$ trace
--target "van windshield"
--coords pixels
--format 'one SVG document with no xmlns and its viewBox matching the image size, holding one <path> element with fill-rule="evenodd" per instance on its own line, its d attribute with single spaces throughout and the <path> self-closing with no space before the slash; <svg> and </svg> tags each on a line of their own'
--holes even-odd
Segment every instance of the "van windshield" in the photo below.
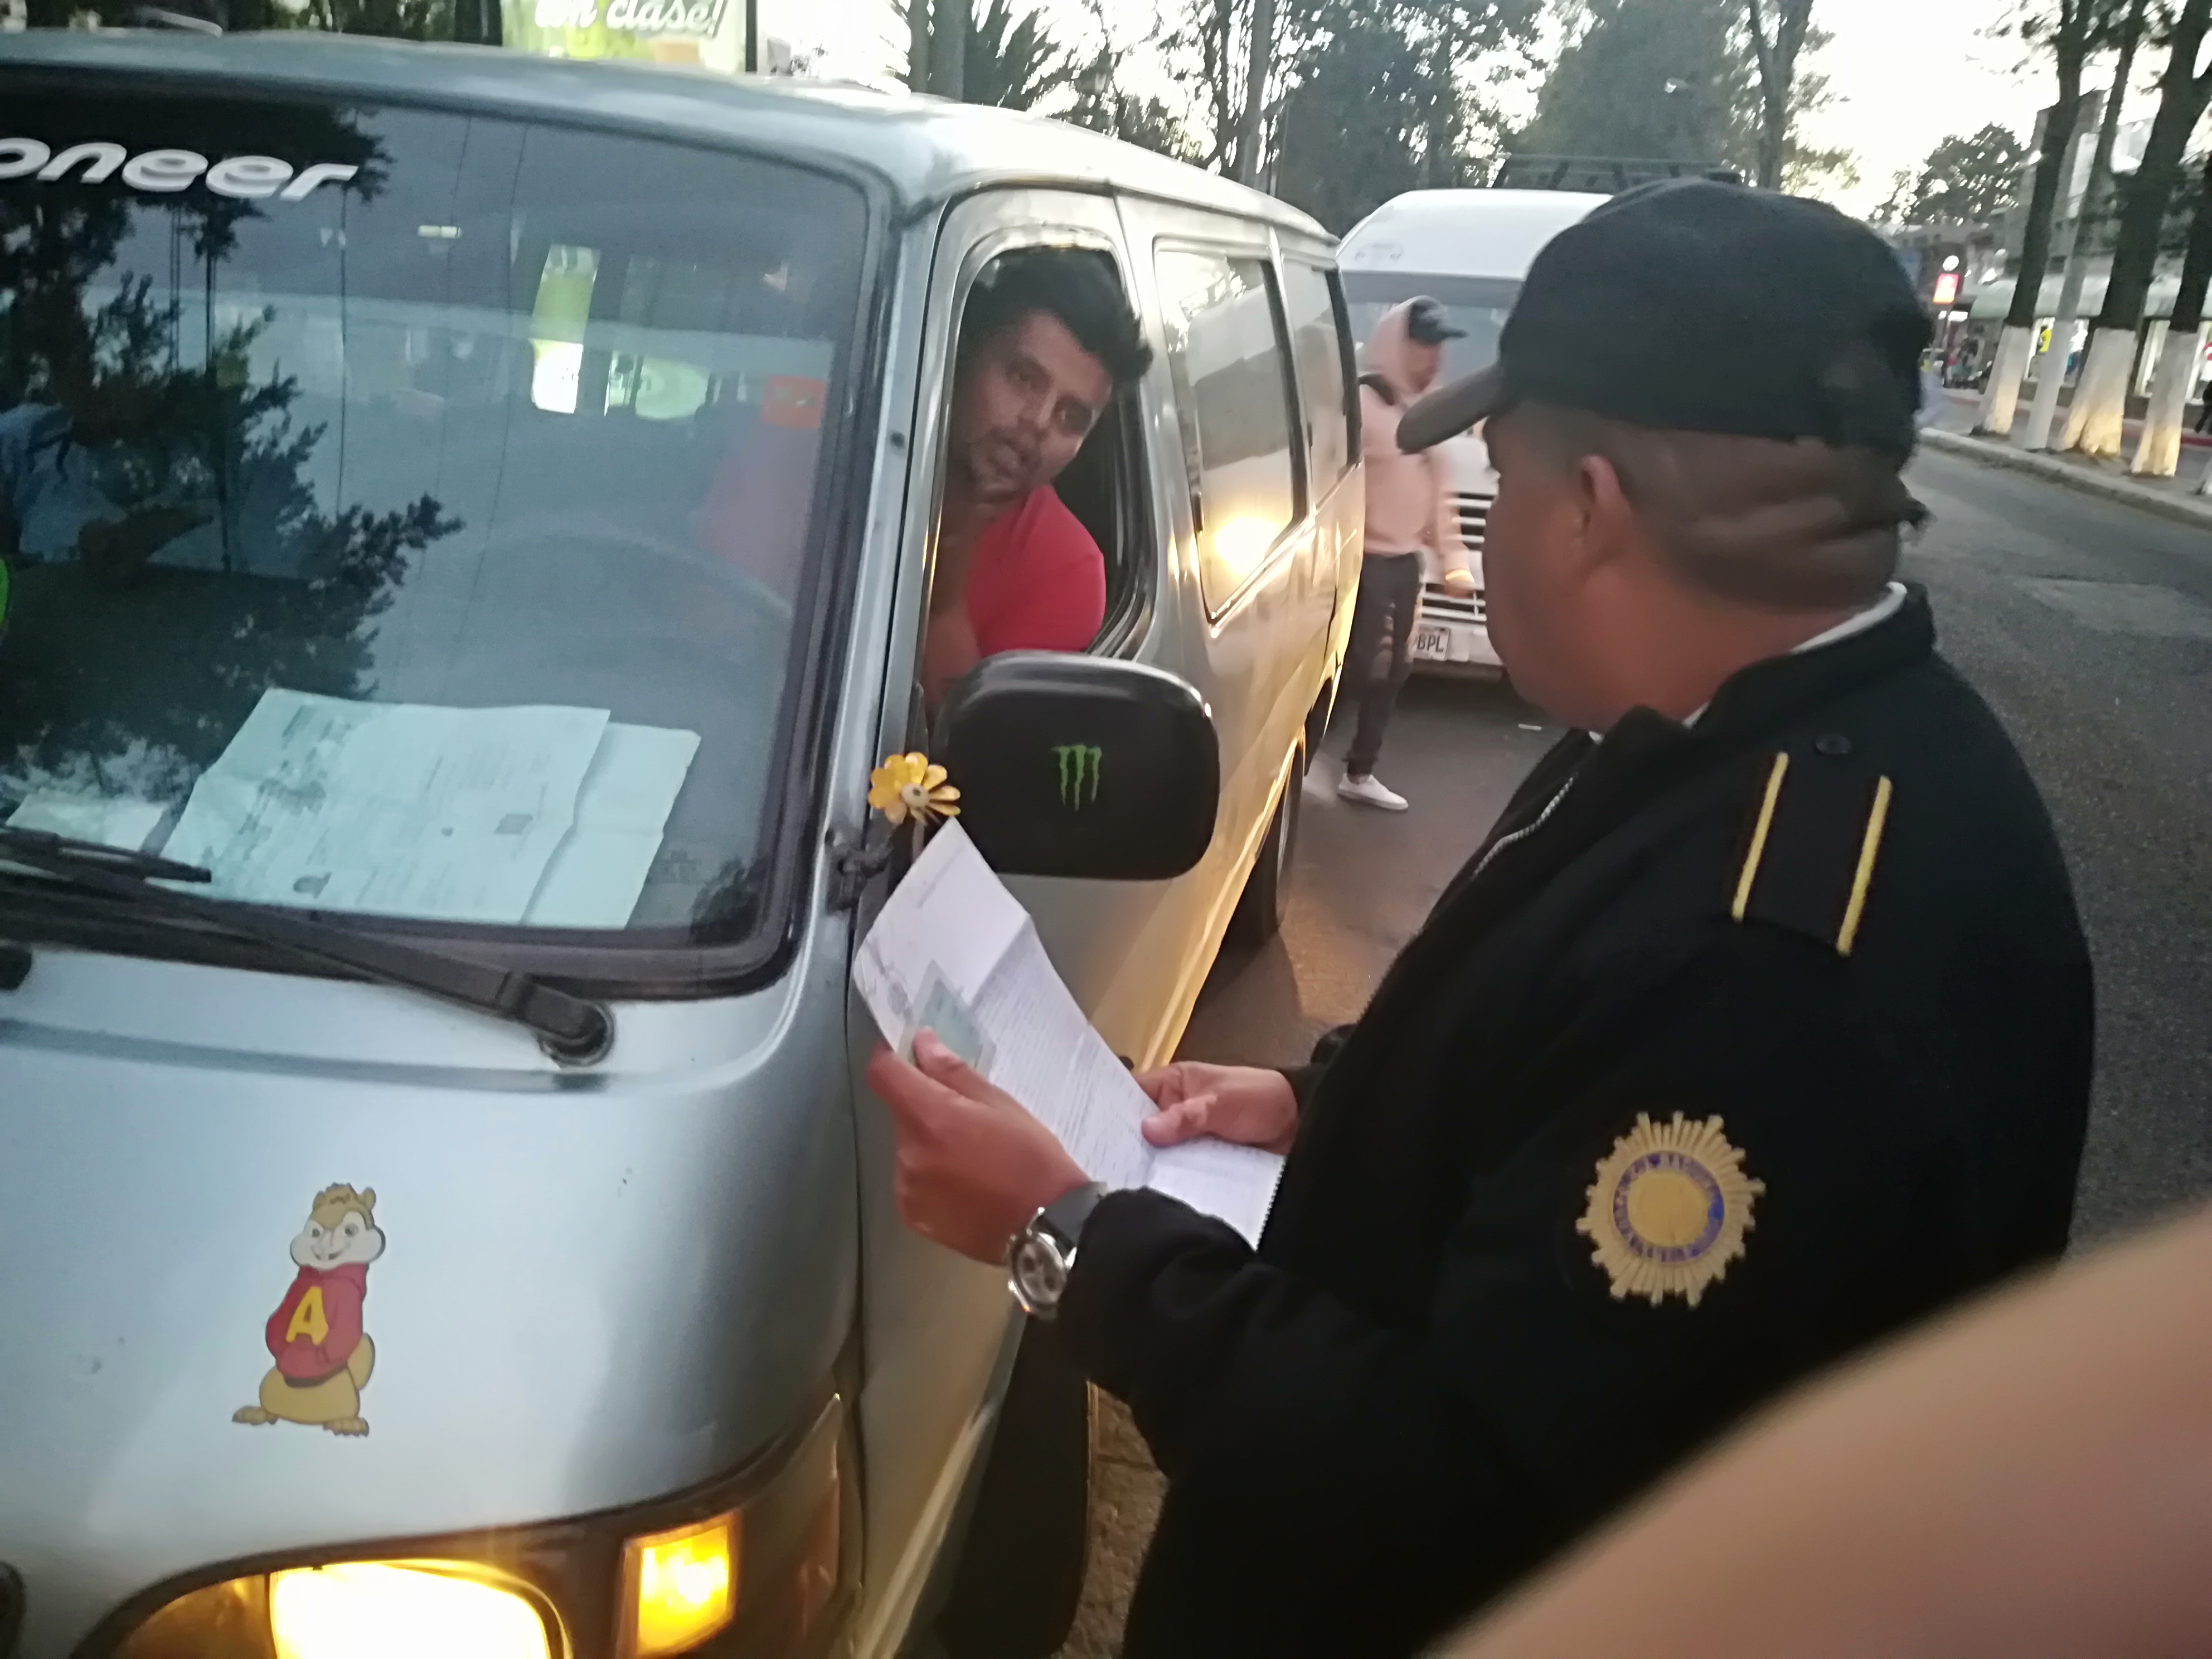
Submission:
<svg viewBox="0 0 2212 1659">
<path fill-rule="evenodd" d="M 1448 342 L 1439 377 L 1439 384 L 1486 368 L 1497 359 L 1498 336 L 1521 289 L 1518 281 L 1395 271 L 1346 271 L 1343 277 L 1351 328 L 1359 348 L 1364 371 L 1365 345 L 1382 316 L 1393 307 L 1422 295 L 1435 299 L 1446 307 L 1454 325 L 1466 331 L 1465 337 Z"/>
<path fill-rule="evenodd" d="M 858 190 L 802 168 L 672 143 L 497 118 L 316 102 L 132 95 L 31 78 L 0 83 L 0 821 L 153 852 L 210 870 L 218 898 L 497 929 L 613 931 L 664 946 L 736 937 L 754 925 L 804 645 L 824 464 L 850 369 L 867 221 Z"/>
</svg>

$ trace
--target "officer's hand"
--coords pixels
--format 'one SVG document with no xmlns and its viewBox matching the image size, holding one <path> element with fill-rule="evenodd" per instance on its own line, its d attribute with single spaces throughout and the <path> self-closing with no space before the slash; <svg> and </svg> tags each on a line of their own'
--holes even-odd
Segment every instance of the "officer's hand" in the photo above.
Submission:
<svg viewBox="0 0 2212 1659">
<path fill-rule="evenodd" d="M 880 1044 L 866 1068 L 868 1085 L 890 1109 L 897 1141 L 895 1193 L 902 1220 L 921 1236 L 981 1262 L 1001 1263 L 1012 1239 L 1041 1208 L 1085 1183 L 1086 1176 L 1054 1136 L 1012 1097 L 986 1082 L 926 1030 L 915 1037 L 915 1063 L 909 1064 Z"/>
<path fill-rule="evenodd" d="M 1140 1076 L 1136 1079 L 1158 1109 L 1142 1126 L 1146 1139 L 1157 1146 L 1170 1146 L 1205 1135 L 1285 1154 L 1295 1139 L 1298 1125 L 1297 1101 L 1287 1079 L 1281 1073 L 1261 1068 L 1182 1061 Z"/>
</svg>

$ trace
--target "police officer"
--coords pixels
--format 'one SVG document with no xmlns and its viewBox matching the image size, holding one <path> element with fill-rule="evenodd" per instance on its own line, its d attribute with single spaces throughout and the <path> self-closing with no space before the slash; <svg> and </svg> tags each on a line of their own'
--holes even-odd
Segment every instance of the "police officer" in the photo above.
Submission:
<svg viewBox="0 0 2212 1659">
<path fill-rule="evenodd" d="M 1023 1109 L 927 1040 L 917 1067 L 879 1054 L 870 1076 L 898 1124 L 904 1213 L 924 1233 L 987 1261 L 1012 1254 L 1018 1293 L 1096 1382 L 1129 1403 L 1170 1483 L 1127 1627 L 1132 1657 L 1408 1654 L 1735 1419 L 1808 1370 L 2064 1246 L 2085 1121 L 2092 1040 L 2090 969 L 2060 854 L 2033 783 L 1990 711 L 1937 653 L 1927 598 L 1894 580 L 1901 530 L 1919 516 L 1898 474 L 1911 450 L 1925 318 L 1894 259 L 1869 231 L 1824 206 L 1701 179 L 1625 192 L 1554 240 L 1535 260 L 1492 368 L 1413 404 L 1401 432 L 1417 445 L 1481 421 L 1500 482 L 1486 550 L 1492 636 L 1519 689 L 1574 731 L 1540 763 L 1353 1024 L 1287 1073 L 1180 1063 L 1146 1078 L 1156 1142 L 1205 1133 L 1290 1152 L 1258 1250 L 1219 1223 L 1154 1192 L 1100 1193 Z"/>
</svg>

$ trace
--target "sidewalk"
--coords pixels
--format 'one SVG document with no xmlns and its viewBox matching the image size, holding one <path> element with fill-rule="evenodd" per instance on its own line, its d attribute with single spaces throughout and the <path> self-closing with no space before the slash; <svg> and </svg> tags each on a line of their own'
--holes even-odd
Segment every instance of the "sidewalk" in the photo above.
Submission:
<svg viewBox="0 0 2212 1659">
<path fill-rule="evenodd" d="M 1970 434 L 1979 404 L 1978 393 L 1947 390 L 1944 404 L 1921 434 L 1928 449 L 1962 456 L 1989 465 L 2029 473 L 2089 495 L 2131 505 L 2174 520 L 2212 529 L 2212 497 L 2193 493 L 2212 467 L 2212 437 L 2185 433 L 2177 477 L 2172 480 L 2129 477 L 2124 464 L 2100 463 L 2078 455 L 2030 453 L 2014 447 L 2009 441 Z M 2131 453 L 2141 423 L 2132 420 L 2125 422 L 2126 451 Z M 2023 405 L 2019 420 L 2024 423 L 2027 411 Z"/>
</svg>

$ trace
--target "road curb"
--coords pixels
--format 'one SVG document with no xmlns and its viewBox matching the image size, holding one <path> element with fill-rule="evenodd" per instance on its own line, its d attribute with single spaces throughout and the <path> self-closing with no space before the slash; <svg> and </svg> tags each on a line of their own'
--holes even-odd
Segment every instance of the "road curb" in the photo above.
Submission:
<svg viewBox="0 0 2212 1659">
<path fill-rule="evenodd" d="M 1968 458 L 1985 465 L 2032 474 L 2061 484 L 2082 494 L 2134 506 L 2172 520 L 2212 530 L 2212 498 L 2184 495 L 2099 472 L 2045 455 L 2023 452 L 2004 444 L 1928 427 L 1918 434 L 1923 444 L 1939 452 Z"/>
</svg>

